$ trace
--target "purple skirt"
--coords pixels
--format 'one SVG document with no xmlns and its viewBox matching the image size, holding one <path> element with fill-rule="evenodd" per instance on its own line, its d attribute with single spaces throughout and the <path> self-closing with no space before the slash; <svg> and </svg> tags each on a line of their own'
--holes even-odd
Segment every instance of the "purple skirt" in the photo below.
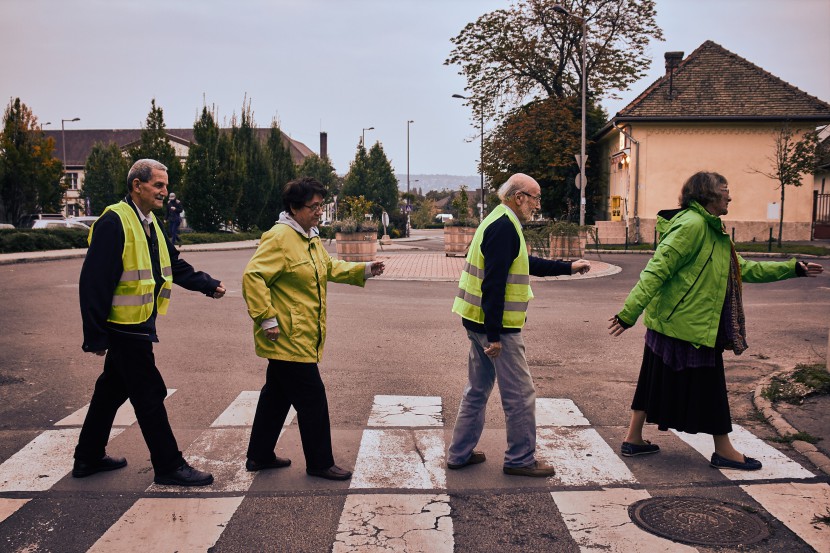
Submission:
<svg viewBox="0 0 830 553">
<path fill-rule="evenodd" d="M 631 410 L 646 411 L 646 422 L 656 424 L 659 430 L 673 429 L 689 433 L 703 433 L 715 435 L 729 434 L 732 430 L 731 419 L 728 401 L 722 352 L 714 349 L 714 364 L 709 366 L 698 366 L 677 370 L 666 364 L 661 356 L 654 353 L 650 347 L 646 344 L 637 385 L 632 403 Z"/>
</svg>

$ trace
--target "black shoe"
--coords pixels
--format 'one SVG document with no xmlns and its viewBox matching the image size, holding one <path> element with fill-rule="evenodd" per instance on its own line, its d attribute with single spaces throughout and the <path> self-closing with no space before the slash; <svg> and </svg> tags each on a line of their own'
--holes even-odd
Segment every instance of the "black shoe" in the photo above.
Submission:
<svg viewBox="0 0 830 553">
<path fill-rule="evenodd" d="M 186 462 L 174 471 L 162 474 L 156 474 L 154 481 L 156 484 L 165 485 L 191 486 L 204 486 L 212 484 L 214 480 L 212 474 L 195 469 Z"/>
<path fill-rule="evenodd" d="M 447 467 L 450 469 L 455 470 L 463 468 L 469 465 L 477 464 L 485 462 L 486 458 L 485 453 L 480 451 L 474 450 L 466 462 L 462 463 L 455 464 L 447 462 Z"/>
<path fill-rule="evenodd" d="M 330 480 L 347 480 L 351 478 L 352 472 L 341 468 L 336 465 L 333 465 L 326 469 L 306 469 L 307 475 L 314 476 Z"/>
<path fill-rule="evenodd" d="M 75 459 L 72 472 L 72 476 L 76 478 L 81 478 L 89 476 L 99 472 L 110 471 L 122 468 L 127 465 L 126 459 L 122 457 L 114 458 L 106 455 L 98 461 L 92 462 L 86 462 Z"/>
<path fill-rule="evenodd" d="M 260 463 L 248 458 L 246 462 L 246 470 L 250 472 L 255 472 L 261 470 L 287 467 L 291 465 L 291 460 L 286 458 L 275 457 L 274 460 Z"/>
<path fill-rule="evenodd" d="M 710 462 L 710 467 L 721 469 L 731 469 L 752 471 L 762 469 L 762 463 L 756 459 L 744 455 L 744 462 L 733 461 L 722 456 L 716 453 L 713 453 Z"/>
<path fill-rule="evenodd" d="M 630 457 L 649 454 L 658 453 L 660 449 L 658 446 L 646 440 L 644 444 L 635 444 L 627 442 L 623 442 L 621 446 L 621 452 L 622 456 Z"/>
</svg>

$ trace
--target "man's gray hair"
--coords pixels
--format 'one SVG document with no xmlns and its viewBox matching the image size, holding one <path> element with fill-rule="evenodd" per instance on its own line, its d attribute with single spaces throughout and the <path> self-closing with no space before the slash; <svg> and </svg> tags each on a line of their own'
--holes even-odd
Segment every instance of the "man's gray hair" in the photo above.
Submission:
<svg viewBox="0 0 830 553">
<path fill-rule="evenodd" d="M 503 184 L 498 188 L 497 195 L 502 202 L 514 195 L 517 192 L 522 191 L 522 186 L 518 177 L 514 174 Z"/>
<path fill-rule="evenodd" d="M 138 179 L 142 182 L 149 182 L 154 169 L 167 172 L 168 168 L 164 165 L 156 160 L 148 159 L 140 159 L 133 164 L 128 173 L 127 182 L 127 191 L 130 192 L 131 185 L 134 179 Z"/>
</svg>

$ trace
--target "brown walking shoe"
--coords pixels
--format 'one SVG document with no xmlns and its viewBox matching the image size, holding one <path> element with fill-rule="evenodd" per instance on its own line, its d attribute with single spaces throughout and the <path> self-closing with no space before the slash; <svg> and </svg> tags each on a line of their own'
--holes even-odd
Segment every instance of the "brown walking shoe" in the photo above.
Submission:
<svg viewBox="0 0 830 553">
<path fill-rule="evenodd" d="M 503 473 L 510 475 L 536 477 L 548 477 L 556 475 L 554 467 L 541 464 L 537 461 L 530 465 L 523 467 L 503 467 Z"/>
<path fill-rule="evenodd" d="M 476 450 L 475 449 L 465 463 L 461 463 L 455 464 L 447 462 L 447 467 L 454 470 L 463 468 L 469 465 L 477 464 L 482 463 L 486 460 L 486 456 L 484 452 Z"/>
</svg>

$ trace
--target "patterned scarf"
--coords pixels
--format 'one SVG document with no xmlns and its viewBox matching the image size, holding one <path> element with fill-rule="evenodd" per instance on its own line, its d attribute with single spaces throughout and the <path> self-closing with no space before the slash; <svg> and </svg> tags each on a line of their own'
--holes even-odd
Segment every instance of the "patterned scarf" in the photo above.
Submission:
<svg viewBox="0 0 830 553">
<path fill-rule="evenodd" d="M 724 315 L 729 318 L 725 321 L 726 338 L 725 349 L 733 350 L 735 355 L 739 355 L 748 348 L 746 340 L 745 318 L 742 300 L 742 280 L 737 255 L 733 244 L 731 248 L 730 270 L 727 282 L 726 307 Z"/>
</svg>

